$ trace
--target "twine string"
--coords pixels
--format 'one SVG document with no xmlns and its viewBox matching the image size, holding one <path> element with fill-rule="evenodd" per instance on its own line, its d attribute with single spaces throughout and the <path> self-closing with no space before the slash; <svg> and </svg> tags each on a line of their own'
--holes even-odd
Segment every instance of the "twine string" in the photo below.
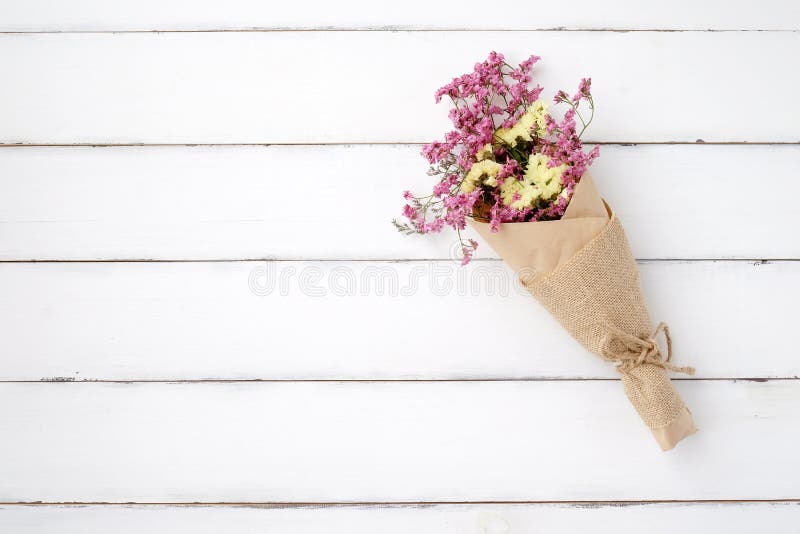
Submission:
<svg viewBox="0 0 800 534">
<path fill-rule="evenodd" d="M 603 325 L 609 330 L 609 334 L 604 342 L 601 355 L 604 360 L 617 363 L 617 369 L 622 373 L 627 374 L 633 369 L 643 364 L 655 365 L 671 371 L 693 375 L 696 370 L 690 366 L 677 366 L 671 363 L 672 355 L 672 342 L 668 326 L 664 322 L 660 322 L 652 334 L 646 338 L 637 337 L 611 325 Z M 665 356 L 656 338 L 663 332 L 666 341 L 667 351 Z M 614 338 L 619 341 L 626 347 L 622 350 L 613 351 L 610 347 Z"/>
</svg>

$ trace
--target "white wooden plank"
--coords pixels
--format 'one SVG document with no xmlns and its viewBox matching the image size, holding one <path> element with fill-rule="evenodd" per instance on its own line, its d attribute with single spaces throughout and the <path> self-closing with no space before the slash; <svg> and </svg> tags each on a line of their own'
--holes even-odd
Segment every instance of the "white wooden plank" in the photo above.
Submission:
<svg viewBox="0 0 800 534">
<path fill-rule="evenodd" d="M 37 534 L 57 531 L 61 534 L 138 534 L 142 532 L 176 534 L 279 532 L 285 534 L 462 534 L 466 533 L 491 534 L 562 532 L 595 532 L 599 534 L 637 534 L 644 530 L 652 534 L 707 534 L 710 528 L 730 534 L 751 534 L 755 532 L 769 532 L 773 534 L 794 534 L 800 517 L 800 507 L 795 503 L 670 503 L 621 505 L 616 503 L 607 505 L 522 504 L 504 505 L 320 506 L 303 507 L 215 506 L 110 505 L 98 506 L 28 506 L 0 505 L 0 527 L 16 534 Z"/>
<path fill-rule="evenodd" d="M 0 500 L 7 502 L 308 502 L 620 500 L 776 499 L 797 498 L 800 460 L 795 447 L 800 435 L 800 380 L 765 382 L 690 381 L 677 384 L 702 430 L 669 453 L 662 452 L 627 401 L 618 381 L 546 382 L 331 383 L 49 384 L 1 384 L 0 404 L 15 407 L 0 412 L 2 435 L 14 437 L 0 441 Z"/>
<path fill-rule="evenodd" d="M 573 29 L 753 29 L 790 30 L 800 28 L 800 13 L 795 3 L 778 0 L 766 0 L 760 3 L 715 0 L 701 3 L 680 0 L 650 4 L 645 10 L 635 0 L 613 0 L 609 1 L 573 0 L 568 9 L 542 6 L 532 9 L 529 3 L 519 0 L 507 0 L 500 9 L 486 9 L 485 4 L 474 0 L 427 2 L 412 0 L 390 5 L 349 0 L 334 2 L 274 3 L 255 0 L 230 0 L 222 3 L 217 0 L 174 1 L 145 0 L 108 3 L 101 0 L 79 0 L 66 3 L 50 0 L 27 0 L 23 2 L 7 2 L 0 4 L 0 31 L 88 31 L 235 29 L 263 28 L 326 29 L 376 28 L 381 29 L 413 28 L 420 29 L 543 29 L 563 27 Z"/>
<path fill-rule="evenodd" d="M 277 263 L 264 272 L 260 263 L 166 264 L 5 264 L 0 267 L 0 323 L 3 327 L 0 380 L 65 380 L 281 379 L 412 379 L 617 377 L 612 367 L 587 353 L 529 296 L 514 286 L 513 274 L 499 263 L 481 263 L 464 270 L 454 264 L 410 263 Z M 800 262 L 785 262 L 757 265 L 744 262 L 658 263 L 642 264 L 643 283 L 654 321 L 664 320 L 672 326 L 676 361 L 696 366 L 699 377 L 795 377 L 800 375 L 800 363 L 783 333 L 793 332 L 800 289 Z M 487 335 L 474 334 L 481 317 L 492 318 L 491 325 Z"/>
<path fill-rule="evenodd" d="M 446 106 L 434 105 L 433 90 L 469 68 L 493 48 L 505 52 L 513 62 L 535 52 L 545 58 L 539 77 L 552 94 L 558 89 L 574 87 L 582 76 L 591 76 L 599 112 L 590 135 L 597 141 L 798 141 L 796 121 L 792 113 L 742 113 L 742 95 L 770 95 L 800 85 L 800 70 L 786 68 L 783 59 L 800 51 L 800 32 L 294 32 L 138 33 L 116 34 L 7 34 L 0 36 L 0 68 L 9 82 L 0 86 L 0 143 L 251 143 L 422 142 L 441 137 L 449 125 Z"/>
<path fill-rule="evenodd" d="M 447 258 L 453 248 L 454 234 L 446 231 L 442 236 L 403 237 L 388 222 L 401 213 L 403 189 L 430 190 L 432 184 L 418 146 L 368 146 L 174 147 L 30 147 L 0 149 L 0 259 L 218 259 L 265 258 L 296 259 L 376 259 Z M 635 254 L 641 258 L 800 258 L 800 241 L 795 238 L 795 229 L 800 223 L 800 183 L 796 178 L 800 146 L 604 145 L 593 169 L 595 179 L 624 222 Z M 480 247 L 478 257 L 494 257 L 488 246 Z M 764 208 L 752 206 L 754 193 L 765 201 Z"/>
</svg>

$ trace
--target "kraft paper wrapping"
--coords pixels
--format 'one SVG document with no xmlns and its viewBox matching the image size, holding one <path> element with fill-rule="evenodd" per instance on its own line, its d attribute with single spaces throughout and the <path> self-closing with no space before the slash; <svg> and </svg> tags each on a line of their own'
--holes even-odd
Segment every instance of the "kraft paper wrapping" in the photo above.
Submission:
<svg viewBox="0 0 800 534">
<path fill-rule="evenodd" d="M 692 368 L 678 368 L 671 364 L 671 343 L 666 325 L 660 324 L 654 331 L 644 300 L 639 279 L 639 271 L 620 222 L 598 193 L 591 177 L 587 174 L 580 180 L 562 220 L 503 224 L 498 233 L 492 233 L 487 222 L 471 221 L 472 225 L 481 236 L 518 274 L 528 290 L 586 349 L 606 360 L 616 363 L 627 396 L 664 451 L 669 450 L 684 438 L 696 431 L 691 414 L 668 377 L 667 370 L 693 372 Z M 663 332 L 667 340 L 668 350 L 666 356 L 655 338 Z"/>
</svg>

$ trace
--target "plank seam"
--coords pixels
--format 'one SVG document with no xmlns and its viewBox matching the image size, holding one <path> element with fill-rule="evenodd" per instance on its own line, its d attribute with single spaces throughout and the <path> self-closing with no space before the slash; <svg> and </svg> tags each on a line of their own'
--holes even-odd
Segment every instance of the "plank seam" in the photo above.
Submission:
<svg viewBox="0 0 800 534">
<path fill-rule="evenodd" d="M 27 148 L 75 148 L 79 147 L 100 148 L 135 147 L 253 147 L 334 147 L 365 146 L 420 147 L 429 141 L 410 142 L 374 141 L 364 142 L 348 141 L 346 142 L 258 143 L 244 143 L 240 142 L 220 143 L 147 143 L 143 142 L 133 143 L 26 143 L 22 142 L 0 143 L 0 149 Z M 621 140 L 609 141 L 586 140 L 582 142 L 589 145 L 634 147 L 639 146 L 696 146 L 700 145 L 715 146 L 800 146 L 800 141 L 706 141 L 698 138 L 696 141 L 628 141 Z"/>
<path fill-rule="evenodd" d="M 339 378 L 326 379 L 310 378 L 292 378 L 280 379 L 258 378 L 229 379 L 223 378 L 183 379 L 77 379 L 73 377 L 46 377 L 36 380 L 0 380 L 0 384 L 120 384 L 167 384 L 174 385 L 189 384 L 262 383 L 266 384 L 285 383 L 442 383 L 458 383 L 533 382 L 617 382 L 620 378 L 586 377 L 520 377 L 468 378 L 451 378 L 433 379 L 423 378 L 415 379 L 403 378 L 399 379 Z M 674 376 L 672 381 L 701 382 L 755 382 L 759 383 L 800 380 L 800 376 L 777 377 L 684 377 Z"/>
<path fill-rule="evenodd" d="M 471 501 L 333 501 L 307 502 L 277 501 L 253 502 L 224 501 L 206 502 L 196 501 L 192 502 L 180 501 L 151 502 L 73 501 L 58 502 L 40 501 L 0 502 L 0 506 L 110 506 L 114 507 L 127 506 L 225 507 L 273 507 L 277 508 L 332 507 L 400 507 L 478 505 L 563 505 L 579 507 L 628 506 L 667 504 L 736 504 L 759 503 L 789 504 L 800 505 L 800 498 L 783 498 L 779 499 L 710 499 L 686 500 L 677 499 L 657 500 L 625 500 L 617 501 L 565 500 Z"/>
<path fill-rule="evenodd" d="M 734 28 L 710 29 L 646 28 L 615 28 L 603 27 L 599 28 L 563 27 L 551 27 L 516 29 L 509 29 L 504 27 L 490 28 L 452 28 L 440 26 L 428 27 L 421 27 L 398 25 L 380 25 L 374 26 L 332 27 L 328 26 L 308 27 L 256 27 L 210 28 L 116 30 L 112 29 L 100 30 L 10 30 L 0 31 L 0 35 L 85 34 L 89 35 L 104 34 L 114 35 L 119 34 L 159 34 L 206 33 L 210 34 L 223 33 L 491 33 L 512 33 L 535 32 L 540 33 L 583 32 L 606 33 L 799 33 L 800 29 L 774 29 L 760 28 L 742 29 Z"/>
<path fill-rule="evenodd" d="M 125 263 L 245 263 L 282 262 L 357 263 L 384 263 L 388 264 L 405 263 L 456 262 L 450 257 L 432 258 L 389 259 L 383 258 L 286 258 L 263 257 L 261 258 L 229 258 L 195 259 L 153 259 L 149 258 L 117 259 L 0 259 L 0 264 L 34 264 L 39 263 L 46 264 Z M 800 261 L 800 258 L 636 258 L 637 263 L 641 264 L 656 263 L 749 263 L 755 266 L 766 265 L 777 263 L 791 263 Z M 475 258 L 472 263 L 495 263 L 503 261 L 498 258 Z"/>
</svg>

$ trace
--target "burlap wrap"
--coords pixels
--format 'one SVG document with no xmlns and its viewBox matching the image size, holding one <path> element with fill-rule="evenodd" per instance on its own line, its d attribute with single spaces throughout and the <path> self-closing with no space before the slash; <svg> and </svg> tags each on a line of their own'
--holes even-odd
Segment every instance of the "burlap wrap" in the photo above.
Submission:
<svg viewBox="0 0 800 534">
<path fill-rule="evenodd" d="M 548 310 L 587 350 L 608 360 L 617 362 L 626 394 L 644 422 L 652 429 L 661 446 L 666 450 L 673 447 L 678 440 L 695 431 L 687 408 L 670 381 L 665 364 L 670 368 L 668 357 L 663 360 L 660 347 L 651 334 L 651 322 L 640 285 L 639 271 L 618 218 L 613 214 L 601 232 L 569 260 L 547 275 L 534 278 L 525 286 Z"/>
<path fill-rule="evenodd" d="M 693 368 L 674 366 L 671 362 L 671 341 L 668 328 L 662 323 L 653 329 L 640 285 L 639 272 L 620 221 L 602 200 L 590 176 L 584 175 L 563 218 L 557 221 L 504 224 L 497 233 L 490 231 L 488 224 L 475 220 L 471 225 L 518 274 L 529 291 L 587 350 L 617 365 L 627 396 L 662 448 L 667 451 L 684 438 L 696 431 L 691 414 L 673 386 L 667 374 L 668 370 L 693 373 Z M 663 352 L 656 338 L 663 332 L 668 350 Z"/>
</svg>

